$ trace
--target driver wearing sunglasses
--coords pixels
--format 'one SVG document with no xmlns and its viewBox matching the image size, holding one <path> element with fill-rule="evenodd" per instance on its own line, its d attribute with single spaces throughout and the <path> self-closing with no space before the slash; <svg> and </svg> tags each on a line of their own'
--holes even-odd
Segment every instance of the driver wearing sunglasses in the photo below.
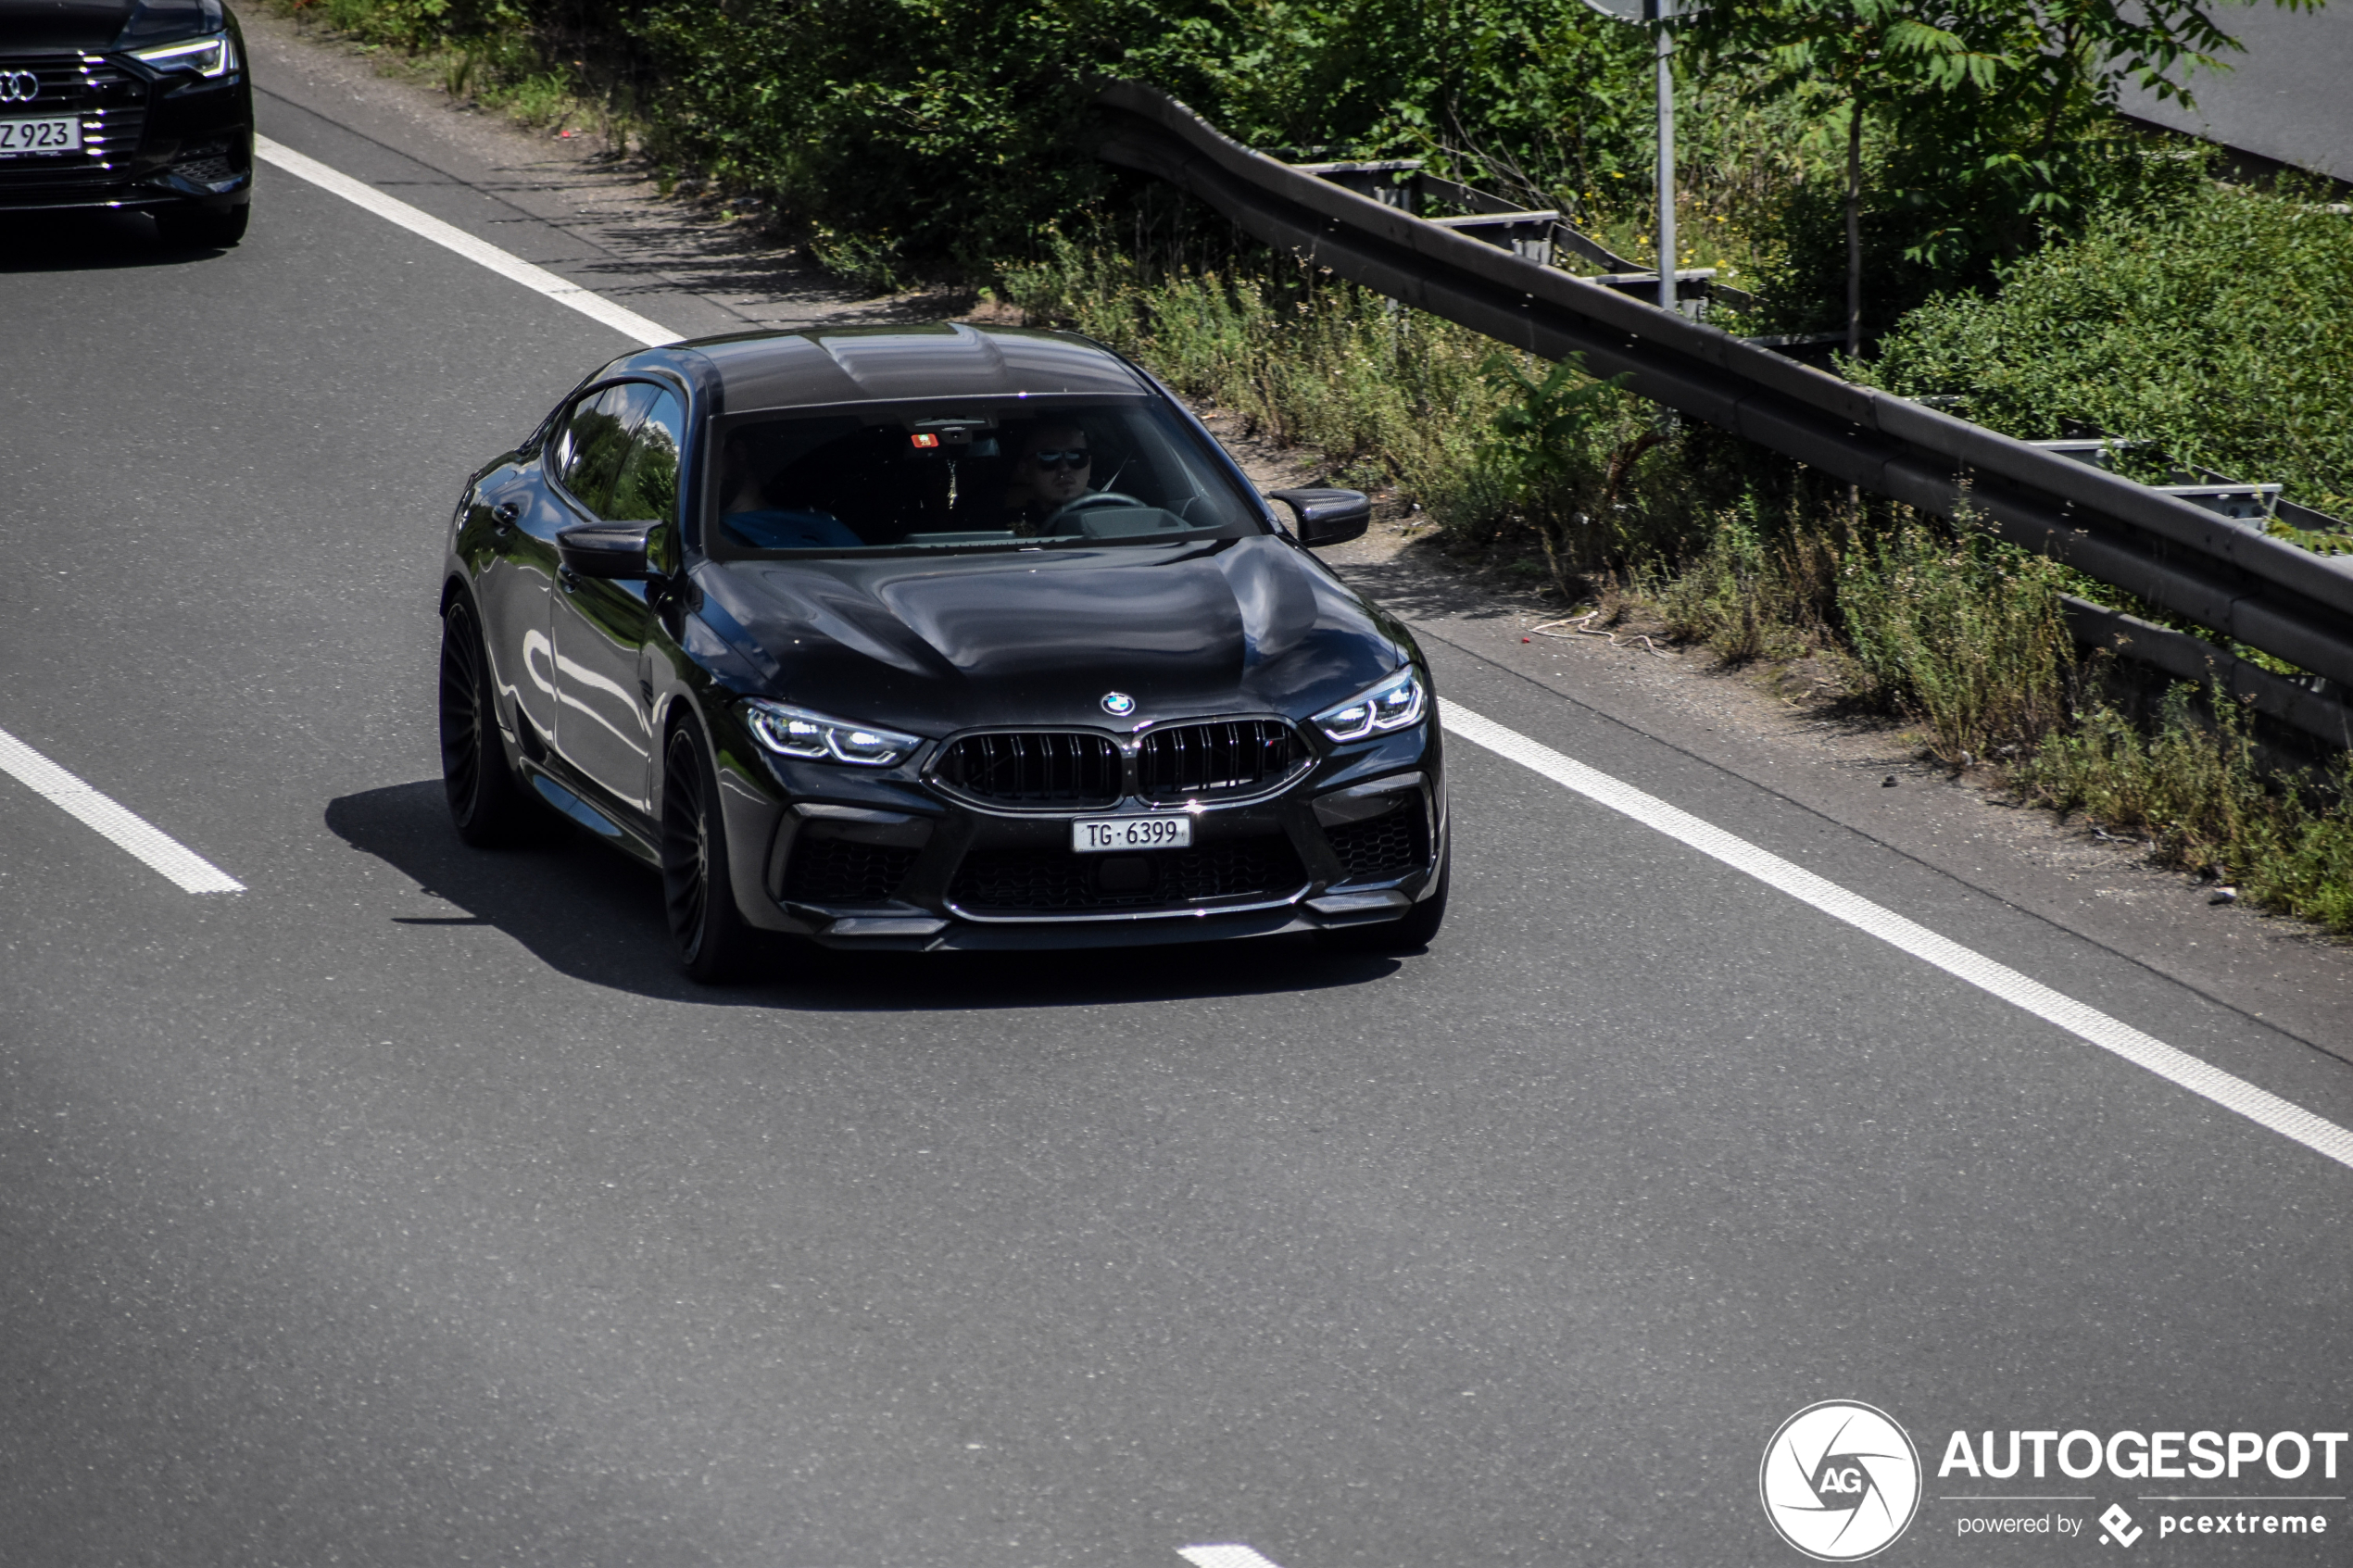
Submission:
<svg viewBox="0 0 2353 1568">
<path fill-rule="evenodd" d="M 1091 490 L 1091 459 L 1086 433 L 1069 424 L 1043 424 L 1032 430 L 1022 444 L 1005 501 L 1008 511 L 1014 514 L 1013 533 L 1034 534 L 1056 511 Z"/>
</svg>

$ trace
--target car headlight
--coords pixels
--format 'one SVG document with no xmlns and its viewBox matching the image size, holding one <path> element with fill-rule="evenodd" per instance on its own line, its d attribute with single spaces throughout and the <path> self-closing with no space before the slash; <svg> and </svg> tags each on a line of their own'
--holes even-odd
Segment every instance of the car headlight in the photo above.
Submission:
<svg viewBox="0 0 2353 1568">
<path fill-rule="evenodd" d="M 1312 722 L 1329 739 L 1336 742 L 1353 741 L 1376 734 L 1402 730 L 1421 721 L 1427 708 L 1427 692 L 1413 665 L 1407 666 L 1353 699 L 1316 715 Z"/>
<path fill-rule="evenodd" d="M 221 78 L 236 64 L 234 46 L 228 33 L 220 34 L 129 51 L 130 56 L 150 66 L 166 69 L 187 69 L 205 79 Z"/>
<path fill-rule="evenodd" d="M 919 737 L 851 723 L 764 699 L 745 701 L 746 717 L 750 729 L 764 746 L 783 757 L 887 768 L 905 759 L 922 744 Z"/>
</svg>

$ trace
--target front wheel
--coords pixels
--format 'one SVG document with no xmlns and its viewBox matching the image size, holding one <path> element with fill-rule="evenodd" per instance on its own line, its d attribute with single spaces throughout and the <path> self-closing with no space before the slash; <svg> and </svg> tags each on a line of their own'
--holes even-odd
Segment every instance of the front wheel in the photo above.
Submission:
<svg viewBox="0 0 2353 1568">
<path fill-rule="evenodd" d="M 1437 937 L 1445 917 L 1451 880 L 1451 838 L 1439 869 L 1435 890 L 1398 920 L 1344 927 L 1317 933 L 1316 941 L 1330 949 L 1358 953 L 1392 954 L 1410 952 L 1427 947 Z"/>
<path fill-rule="evenodd" d="M 661 827 L 661 871 L 666 912 L 677 959 L 687 976 L 702 985 L 721 985 L 738 977 L 747 965 L 755 936 L 736 905 L 715 770 L 698 733 L 687 722 L 674 730 L 665 748 Z"/>
</svg>

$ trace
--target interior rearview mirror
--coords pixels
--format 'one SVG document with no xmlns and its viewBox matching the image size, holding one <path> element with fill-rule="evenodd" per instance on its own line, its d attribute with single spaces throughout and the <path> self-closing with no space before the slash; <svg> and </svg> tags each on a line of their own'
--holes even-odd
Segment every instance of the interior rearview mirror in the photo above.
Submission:
<svg viewBox="0 0 2353 1568">
<path fill-rule="evenodd" d="M 612 580 L 641 580 L 650 576 L 648 557 L 648 532 L 656 525 L 648 522 L 593 522 L 575 524 L 558 532 L 557 540 L 562 569 L 577 576 Z"/>
<path fill-rule="evenodd" d="M 1330 488 L 1298 488 L 1269 492 L 1269 498 L 1286 504 L 1298 519 L 1296 532 L 1302 543 L 1312 547 L 1340 544 L 1361 537 L 1367 530 L 1371 516 L 1371 502 L 1365 494 L 1352 490 Z"/>
</svg>

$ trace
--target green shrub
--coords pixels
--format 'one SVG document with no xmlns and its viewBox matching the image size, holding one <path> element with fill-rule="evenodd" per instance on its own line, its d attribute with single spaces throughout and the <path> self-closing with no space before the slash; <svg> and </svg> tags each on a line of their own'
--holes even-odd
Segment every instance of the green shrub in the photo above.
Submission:
<svg viewBox="0 0 2353 1568">
<path fill-rule="evenodd" d="M 2167 201 L 2103 207 L 2079 240 L 2054 245 L 2008 268 L 1994 297 L 1948 294 L 1909 315 L 1885 341 L 1869 378 L 1905 395 L 1959 394 L 1965 416 L 2022 438 L 2058 437 L 2076 420 L 2241 479 L 2282 482 L 2290 497 L 2340 515 L 2353 513 L 2353 420 L 2346 418 L 2353 367 L 2353 218 L 2327 211 L 2296 193 L 2276 194 L 2197 182 L 2174 192 Z"/>
<path fill-rule="evenodd" d="M 1294 157 L 1413 157 L 1537 207 L 1556 207 L 1632 255 L 1651 245 L 1652 85 L 1646 36 L 1573 0 L 1382 0 L 1337 10 L 1312 0 L 1065 0 L 1042 7 L 965 0 L 279 0 L 366 41 L 438 56 L 452 90 L 507 102 L 541 78 L 635 119 L 635 132 L 660 161 L 760 196 L 820 257 L 868 284 L 953 271 L 983 280 L 1001 263 L 1037 257 L 1048 234 L 1148 201 L 1153 183 L 1097 163 L 1082 127 L 1095 78 L 1126 75 L 1172 90 L 1239 140 Z M 1755 270 L 1747 216 L 1764 211 L 1798 141 L 1787 116 L 1738 110 L 1711 86 L 1687 83 L 1681 146 L 1685 263 Z M 1223 226 L 1194 210 L 1180 224 L 1223 234 Z"/>
<path fill-rule="evenodd" d="M 521 33 L 530 23 L 533 13 L 523 0 L 295 0 L 294 9 L 314 11 L 332 28 L 365 41 L 409 49 L 425 48 L 454 41 Z"/>
<path fill-rule="evenodd" d="M 892 251 L 907 265 L 984 274 L 998 262 L 1036 255 L 1041 240 L 1142 184 L 1095 161 L 1081 126 L 1095 79 L 1111 74 L 1147 80 L 1176 93 L 1232 134 L 1253 144 L 1339 156 L 1429 156 L 1530 192 L 1590 186 L 1628 167 L 1648 167 L 1642 36 L 1568 0 L 1515 0 L 1474 13 L 1456 0 L 1381 0 L 1339 10 L 1298 0 L 1236 7 L 1218 0 L 1065 0 L 1039 7 L 975 0 L 662 0 L 628 11 L 624 23 L 660 73 L 662 91 L 645 105 L 662 149 L 773 197 L 788 221 Z"/>
<path fill-rule="evenodd" d="M 1623 376 L 1600 381 L 1585 375 L 1579 356 L 1553 365 L 1541 377 L 1530 374 L 1524 357 L 1491 353 L 1482 373 L 1499 397 L 1491 432 L 1478 443 L 1465 494 L 1484 503 L 1473 510 L 1478 522 L 1491 517 L 1533 532 L 1556 586 L 1567 599 L 1577 596 L 1577 576 L 1660 556 L 1659 524 L 1667 516 L 1680 521 L 1681 508 L 1661 508 L 1645 489 L 1644 458 L 1671 441 L 1670 429 L 1650 406 L 1622 391 Z"/>
</svg>

